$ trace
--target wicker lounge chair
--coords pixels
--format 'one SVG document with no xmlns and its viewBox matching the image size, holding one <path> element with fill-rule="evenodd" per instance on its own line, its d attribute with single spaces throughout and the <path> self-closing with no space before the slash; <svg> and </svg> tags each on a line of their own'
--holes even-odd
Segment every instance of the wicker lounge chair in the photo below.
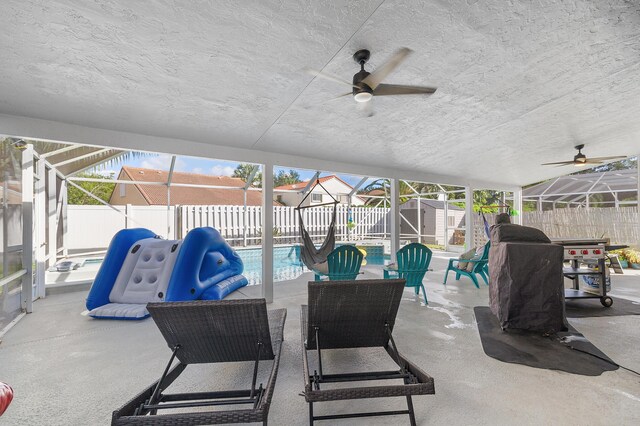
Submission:
<svg viewBox="0 0 640 426">
<path fill-rule="evenodd" d="M 173 353 L 161 378 L 113 413 L 112 425 L 191 425 L 260 422 L 266 425 L 278 370 L 286 311 L 282 309 L 267 312 L 265 299 L 150 303 L 147 308 Z M 251 389 L 243 390 L 166 394 L 165 390 L 184 370 L 188 364 L 250 361 L 255 362 Z M 158 415 L 159 410 L 209 407 L 218 405 L 229 406 L 234 404 L 246 407 L 230 410 L 177 412 Z M 256 385 L 258 366 L 261 360 L 272 360 L 271 372 L 266 387 Z M 170 370 L 175 357 L 179 362 Z"/>
<path fill-rule="evenodd" d="M 304 379 L 305 383 L 304 396 L 309 405 L 309 419 L 311 425 L 316 420 L 329 420 L 359 417 L 408 414 L 412 425 L 416 425 L 411 395 L 435 394 L 433 378 L 399 354 L 392 335 L 394 323 L 405 284 L 405 279 L 390 280 L 374 280 L 315 282 L 308 282 L 308 305 L 303 305 L 301 311 Z M 322 350 L 345 348 L 361 348 L 366 347 L 383 347 L 398 366 L 398 370 L 337 374 L 327 374 L 322 367 Z M 315 416 L 313 412 L 314 403 L 319 402 L 397 396 L 407 397 L 407 410 L 339 414 Z M 374 386 L 327 388 L 327 384 L 349 382 L 394 379 L 394 384 Z M 317 350 L 318 366 L 310 372 L 307 350 Z"/>
</svg>

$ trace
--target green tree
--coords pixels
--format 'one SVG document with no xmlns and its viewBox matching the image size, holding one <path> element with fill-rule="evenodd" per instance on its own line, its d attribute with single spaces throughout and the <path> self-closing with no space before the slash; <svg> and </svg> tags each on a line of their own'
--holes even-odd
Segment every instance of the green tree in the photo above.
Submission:
<svg viewBox="0 0 640 426">
<path fill-rule="evenodd" d="M 246 183 L 255 167 L 259 167 L 252 164 L 248 164 L 242 163 L 237 166 L 232 175 L 232 177 L 240 178 Z M 252 183 L 251 181 L 251 186 L 257 187 L 261 187 L 262 177 L 261 173 L 259 171 L 255 173 Z"/>
<path fill-rule="evenodd" d="M 300 176 L 298 172 L 294 170 L 285 171 L 280 169 L 274 176 L 274 187 L 286 185 L 295 184 L 301 182 Z"/>
<path fill-rule="evenodd" d="M 115 183 L 103 182 L 95 182 L 78 181 L 73 182 L 95 196 L 109 203 L 109 201 L 116 185 Z M 84 192 L 69 184 L 68 189 L 68 204 L 85 205 L 100 205 L 102 204 Z M 87 173 L 78 173 L 78 177 L 102 179 L 113 179 L 114 177 L 113 172 L 107 177 L 98 173 Z"/>
</svg>

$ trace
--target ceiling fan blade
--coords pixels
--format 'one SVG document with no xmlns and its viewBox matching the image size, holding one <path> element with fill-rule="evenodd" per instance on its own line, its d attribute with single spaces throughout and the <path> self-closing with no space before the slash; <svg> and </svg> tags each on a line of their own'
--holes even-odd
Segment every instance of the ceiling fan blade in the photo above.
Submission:
<svg viewBox="0 0 640 426">
<path fill-rule="evenodd" d="M 548 163 L 544 163 L 540 165 L 568 165 L 573 164 L 576 162 L 572 160 L 569 161 L 555 162 Z"/>
<path fill-rule="evenodd" d="M 385 77 L 386 77 L 401 64 L 412 51 L 412 50 L 405 47 L 397 50 L 391 58 L 366 77 L 362 82 L 371 88 L 375 90 Z"/>
<path fill-rule="evenodd" d="M 348 96 L 353 96 L 353 94 L 352 92 L 348 92 L 346 93 L 345 93 L 336 97 L 329 99 L 325 101 L 324 102 L 324 103 L 329 102 L 335 101 L 336 100 L 341 99 Z"/>
<path fill-rule="evenodd" d="M 602 162 L 603 161 L 619 159 L 624 159 L 628 157 L 622 156 L 608 156 L 606 157 L 600 157 L 588 158 L 587 161 L 591 160 L 598 161 Z"/>
<path fill-rule="evenodd" d="M 383 84 L 379 84 L 372 94 L 375 96 L 400 95 L 422 94 L 427 95 L 432 94 L 438 89 L 433 87 L 411 86 L 403 85 Z"/>
<path fill-rule="evenodd" d="M 314 70 L 310 68 L 306 68 L 304 69 L 306 73 L 315 77 L 319 77 L 327 80 L 346 85 L 350 87 L 354 87 L 359 89 L 359 87 L 353 85 L 353 84 L 334 76 L 330 75 L 331 74 L 326 74 L 320 71 Z"/>
</svg>

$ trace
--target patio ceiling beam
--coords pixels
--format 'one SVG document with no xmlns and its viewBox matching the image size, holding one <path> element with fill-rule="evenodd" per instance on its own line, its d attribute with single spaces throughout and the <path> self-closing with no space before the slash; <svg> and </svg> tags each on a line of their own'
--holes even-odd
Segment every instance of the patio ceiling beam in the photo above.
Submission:
<svg viewBox="0 0 640 426">
<path fill-rule="evenodd" d="M 245 184 L 244 189 L 247 190 L 250 188 L 256 175 L 259 170 L 260 166 L 256 165 L 254 165 L 251 172 L 250 173 Z"/>
<path fill-rule="evenodd" d="M 403 179 L 402 181 L 415 193 L 418 197 L 421 195 L 413 186 L 410 182 Z"/>
<path fill-rule="evenodd" d="M 83 159 L 101 154 L 113 150 L 109 148 L 105 148 L 85 154 L 53 164 L 53 167 L 59 168 L 59 167 L 76 162 Z"/>
<path fill-rule="evenodd" d="M 167 179 L 167 184 L 166 182 L 167 187 L 170 187 L 172 182 L 173 174 L 175 166 L 176 158 L 176 156 L 175 155 L 171 157 L 171 162 L 169 171 Z"/>
<path fill-rule="evenodd" d="M 142 185 L 163 186 L 167 186 L 167 183 L 163 182 L 134 181 L 129 180 L 111 179 L 88 178 L 80 177 L 70 177 L 66 180 L 78 182 L 95 182 L 110 183 L 125 184 Z M 184 187 L 207 188 L 215 189 L 236 190 L 244 190 L 244 187 L 234 187 L 214 185 L 182 183 L 172 183 L 171 186 L 176 187 Z M 260 191 L 260 188 L 251 188 L 251 187 L 246 190 L 253 191 Z"/>
<path fill-rule="evenodd" d="M 304 195 L 308 192 L 314 184 L 318 178 L 320 174 L 320 171 L 316 171 L 312 178 L 310 179 L 304 189 L 299 192 L 303 195 Z"/>
<path fill-rule="evenodd" d="M 351 197 L 356 194 L 356 193 L 360 188 L 369 178 L 370 177 L 363 177 L 353 188 L 348 195 L 350 197 Z"/>
<path fill-rule="evenodd" d="M 331 170 L 336 173 L 364 176 L 376 176 L 422 182 L 431 182 L 462 187 L 470 185 L 476 188 L 491 188 L 497 190 L 513 191 L 521 186 L 517 182 L 511 183 L 498 182 L 469 178 L 465 176 L 446 175 L 424 171 L 390 168 L 372 164 L 353 163 L 273 152 L 190 141 L 95 128 L 53 121 L 4 114 L 0 114 L 0 126 L 5 134 L 17 137 L 36 139 L 44 141 L 74 143 L 92 146 L 156 153 L 164 153 L 257 164 L 276 164 L 286 167 L 316 170 Z M 536 182 L 519 182 L 524 185 Z"/>
<path fill-rule="evenodd" d="M 53 156 L 66 152 L 80 148 L 83 145 L 78 145 L 72 144 L 74 145 L 69 145 L 59 149 L 50 152 L 44 153 L 40 155 L 40 158 L 44 159 Z"/>
<path fill-rule="evenodd" d="M 66 177 L 70 177 L 75 176 L 87 170 L 95 167 L 101 164 L 103 164 L 116 158 L 122 155 L 124 151 L 118 151 L 116 154 L 100 160 L 100 162 L 98 163 L 91 164 L 74 171 L 69 173 Z"/>
</svg>

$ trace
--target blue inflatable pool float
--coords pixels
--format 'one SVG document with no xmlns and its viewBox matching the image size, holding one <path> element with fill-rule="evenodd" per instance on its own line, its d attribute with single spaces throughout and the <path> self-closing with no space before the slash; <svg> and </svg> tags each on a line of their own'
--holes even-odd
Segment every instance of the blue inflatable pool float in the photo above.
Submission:
<svg viewBox="0 0 640 426">
<path fill-rule="evenodd" d="M 220 300 L 239 288 L 247 285 L 248 281 L 242 274 L 243 266 L 241 258 L 228 244 L 216 229 L 208 227 L 192 229 L 183 240 L 163 240 L 151 231 L 143 228 L 121 230 L 112 239 L 106 255 L 87 297 L 86 304 L 90 316 L 97 318 L 139 320 L 150 316 L 145 305 L 150 302 L 202 300 Z"/>
</svg>

